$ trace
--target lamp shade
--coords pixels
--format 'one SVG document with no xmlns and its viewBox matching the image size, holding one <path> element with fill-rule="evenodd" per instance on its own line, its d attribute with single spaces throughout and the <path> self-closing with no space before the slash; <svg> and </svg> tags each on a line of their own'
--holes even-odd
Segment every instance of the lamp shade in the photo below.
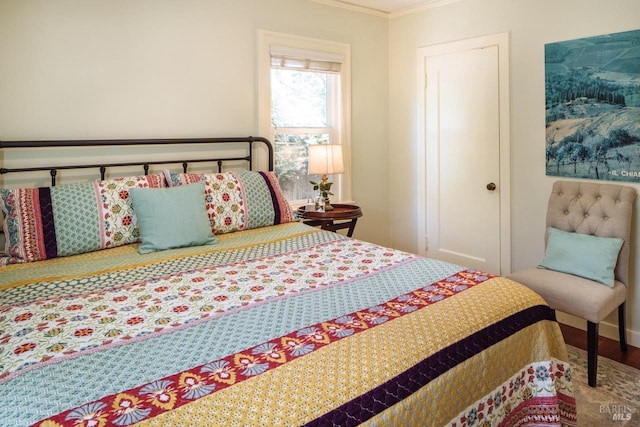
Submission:
<svg viewBox="0 0 640 427">
<path fill-rule="evenodd" d="M 308 145 L 308 152 L 309 156 L 308 163 L 308 174 L 324 174 L 328 175 L 342 173 L 344 172 L 343 158 L 342 153 L 342 145 L 319 144 L 317 145 Z"/>
</svg>

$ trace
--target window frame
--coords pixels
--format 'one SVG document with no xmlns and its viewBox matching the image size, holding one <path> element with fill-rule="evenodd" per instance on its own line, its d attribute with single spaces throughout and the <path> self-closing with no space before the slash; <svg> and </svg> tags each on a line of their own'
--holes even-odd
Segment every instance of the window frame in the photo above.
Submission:
<svg viewBox="0 0 640 427">
<path fill-rule="evenodd" d="M 333 176 L 334 185 L 332 189 L 335 194 L 331 200 L 344 203 L 352 202 L 351 183 L 351 54 L 350 45 L 342 43 L 262 30 L 258 30 L 258 111 L 259 133 L 273 141 L 275 135 L 271 120 L 271 45 L 285 46 L 292 48 L 341 55 L 343 59 L 340 72 L 340 85 L 342 104 L 338 107 L 342 116 L 338 121 L 340 124 L 337 130 L 343 150 L 344 173 Z M 304 204 L 305 200 L 289 201 L 294 209 Z M 313 188 L 309 183 L 310 192 Z M 301 128 L 286 128 L 293 130 Z"/>
</svg>

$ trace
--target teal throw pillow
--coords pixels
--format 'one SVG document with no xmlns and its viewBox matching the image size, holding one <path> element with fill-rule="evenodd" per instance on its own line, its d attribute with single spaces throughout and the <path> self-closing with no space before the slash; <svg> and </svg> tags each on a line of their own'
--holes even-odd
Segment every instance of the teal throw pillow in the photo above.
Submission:
<svg viewBox="0 0 640 427">
<path fill-rule="evenodd" d="M 134 210 L 139 224 L 141 244 L 138 251 L 142 254 L 172 248 L 214 244 L 218 242 L 212 232 L 205 207 L 204 188 L 204 181 L 178 187 L 151 189 L 134 188 L 130 190 Z"/>
<path fill-rule="evenodd" d="M 624 241 L 619 238 L 599 237 L 585 234 L 568 232 L 550 227 L 548 231 L 548 243 L 543 261 L 539 267 L 570 274 L 582 277 L 613 287 L 614 283 L 614 272 L 619 252 Z"/>
</svg>

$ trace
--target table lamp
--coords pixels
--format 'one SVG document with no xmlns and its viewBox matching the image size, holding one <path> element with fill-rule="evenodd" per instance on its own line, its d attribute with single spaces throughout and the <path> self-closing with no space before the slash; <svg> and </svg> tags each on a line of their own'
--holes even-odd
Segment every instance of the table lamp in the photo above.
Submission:
<svg viewBox="0 0 640 427">
<path fill-rule="evenodd" d="M 342 146 L 335 144 L 317 144 L 308 146 L 308 174 L 321 174 L 321 180 L 319 183 L 311 181 L 314 186 L 314 190 L 320 190 L 320 196 L 324 198 L 324 210 L 329 211 L 333 210 L 329 200 L 329 195 L 334 195 L 331 191 L 332 182 L 328 182 L 328 175 L 343 173 L 344 169 L 342 151 Z"/>
</svg>

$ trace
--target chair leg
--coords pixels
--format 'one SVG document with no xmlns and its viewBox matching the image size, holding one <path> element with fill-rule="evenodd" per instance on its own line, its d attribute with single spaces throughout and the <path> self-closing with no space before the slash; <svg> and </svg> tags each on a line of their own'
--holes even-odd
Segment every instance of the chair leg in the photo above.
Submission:
<svg viewBox="0 0 640 427">
<path fill-rule="evenodd" d="M 618 308 L 619 335 L 621 351 L 626 353 L 628 349 L 627 345 L 626 336 L 626 316 L 625 311 L 626 304 L 624 301 Z"/>
<path fill-rule="evenodd" d="M 596 387 L 597 379 L 597 369 L 598 347 L 599 323 L 588 322 L 587 323 L 587 340 L 588 356 L 587 360 L 588 374 L 588 385 L 591 387 Z"/>
</svg>

